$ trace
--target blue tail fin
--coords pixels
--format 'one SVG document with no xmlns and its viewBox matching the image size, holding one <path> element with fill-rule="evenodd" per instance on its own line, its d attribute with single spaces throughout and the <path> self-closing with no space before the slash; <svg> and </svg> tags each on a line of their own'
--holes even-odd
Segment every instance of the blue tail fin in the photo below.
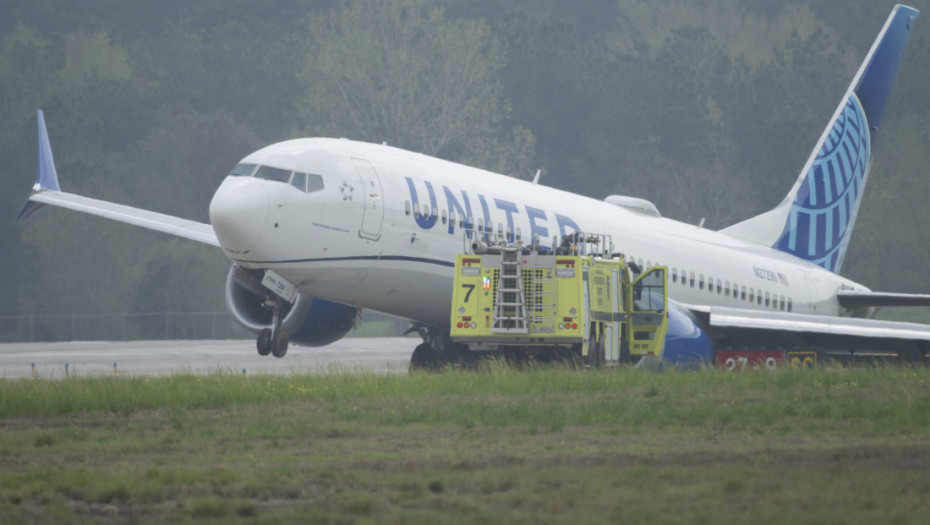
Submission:
<svg viewBox="0 0 930 525">
<path fill-rule="evenodd" d="M 38 146 L 38 165 L 36 182 L 33 188 L 33 192 L 37 192 L 43 190 L 49 190 L 60 191 L 57 173 L 45 123 L 43 111 L 40 108 L 37 112 Z M 43 205 L 32 201 L 28 201 L 18 215 L 17 221 L 27 217 Z"/>
<path fill-rule="evenodd" d="M 920 13 L 914 8 L 898 5 L 893 10 L 791 190 L 782 203 L 773 210 L 730 227 L 722 231 L 734 236 L 766 244 L 838 273 L 842 265 L 871 165 L 871 149 L 914 22 Z"/>
</svg>

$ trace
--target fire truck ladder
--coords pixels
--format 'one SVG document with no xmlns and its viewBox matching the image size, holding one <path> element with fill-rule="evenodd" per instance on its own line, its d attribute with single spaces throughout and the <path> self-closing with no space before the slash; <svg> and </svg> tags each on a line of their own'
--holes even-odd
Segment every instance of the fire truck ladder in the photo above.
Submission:
<svg viewBox="0 0 930 525">
<path fill-rule="evenodd" d="M 526 310 L 522 275 L 521 252 L 519 246 L 503 246 L 501 250 L 501 260 L 495 305 L 493 315 L 492 333 L 528 333 Z"/>
</svg>

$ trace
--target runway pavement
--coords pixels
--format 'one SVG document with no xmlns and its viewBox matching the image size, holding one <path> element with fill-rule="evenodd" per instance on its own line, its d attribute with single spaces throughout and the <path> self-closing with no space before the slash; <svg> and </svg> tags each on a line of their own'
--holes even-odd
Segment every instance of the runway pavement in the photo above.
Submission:
<svg viewBox="0 0 930 525">
<path fill-rule="evenodd" d="M 14 378 L 31 377 L 34 373 L 43 378 L 64 378 L 67 374 L 90 375 L 117 374 L 128 375 L 160 375 L 178 373 L 205 374 L 223 372 L 262 374 L 323 373 L 337 371 L 373 371 L 379 373 L 406 373 L 410 357 L 415 346 L 421 342 L 419 338 L 345 338 L 325 347 L 313 348 L 292 345 L 284 358 L 262 357 L 258 355 L 253 340 L 206 341 L 202 340 L 180 341 L 70 342 L 60 343 L 14 343 L 0 344 L 0 378 Z"/>
</svg>

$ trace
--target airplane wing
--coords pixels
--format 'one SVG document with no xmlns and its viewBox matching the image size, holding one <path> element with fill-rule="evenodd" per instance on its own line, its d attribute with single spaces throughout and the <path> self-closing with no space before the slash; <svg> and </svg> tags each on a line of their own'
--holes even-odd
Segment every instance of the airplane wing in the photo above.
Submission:
<svg viewBox="0 0 930 525">
<path fill-rule="evenodd" d="M 219 247 L 219 242 L 211 225 L 177 217 L 105 201 L 93 199 L 61 191 L 58 180 L 42 110 L 37 110 L 38 127 L 39 159 L 37 180 L 28 201 L 19 214 L 17 220 L 22 220 L 41 207 L 46 204 L 94 215 L 162 232 Z"/>
<path fill-rule="evenodd" d="M 53 190 L 39 189 L 29 197 L 29 201 L 18 218 L 25 218 L 42 205 L 46 204 L 69 209 L 174 235 L 218 247 L 219 243 L 211 225 L 177 217 L 105 201 L 93 199 L 74 194 Z"/>
<path fill-rule="evenodd" d="M 723 346 L 738 348 L 814 348 L 841 349 L 851 355 L 861 352 L 898 352 L 919 351 L 918 356 L 930 349 L 930 325 L 859 318 L 824 316 L 784 312 L 764 311 L 714 306 L 710 307 L 689 307 L 692 313 L 706 328 L 710 337 Z"/>
</svg>

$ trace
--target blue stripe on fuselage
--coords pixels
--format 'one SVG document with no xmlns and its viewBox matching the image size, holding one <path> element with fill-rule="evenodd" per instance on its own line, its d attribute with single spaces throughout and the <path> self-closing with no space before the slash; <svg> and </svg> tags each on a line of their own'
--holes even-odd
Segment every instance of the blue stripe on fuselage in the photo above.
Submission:
<svg viewBox="0 0 930 525">
<path fill-rule="evenodd" d="M 454 262 L 445 260 L 419 257 L 383 255 L 373 255 L 369 256 L 356 256 L 321 258 L 309 258 L 282 260 L 257 260 L 231 259 L 236 263 L 246 264 L 265 265 L 307 263 L 357 261 L 395 261 L 416 262 L 441 266 L 454 267 Z"/>
</svg>

